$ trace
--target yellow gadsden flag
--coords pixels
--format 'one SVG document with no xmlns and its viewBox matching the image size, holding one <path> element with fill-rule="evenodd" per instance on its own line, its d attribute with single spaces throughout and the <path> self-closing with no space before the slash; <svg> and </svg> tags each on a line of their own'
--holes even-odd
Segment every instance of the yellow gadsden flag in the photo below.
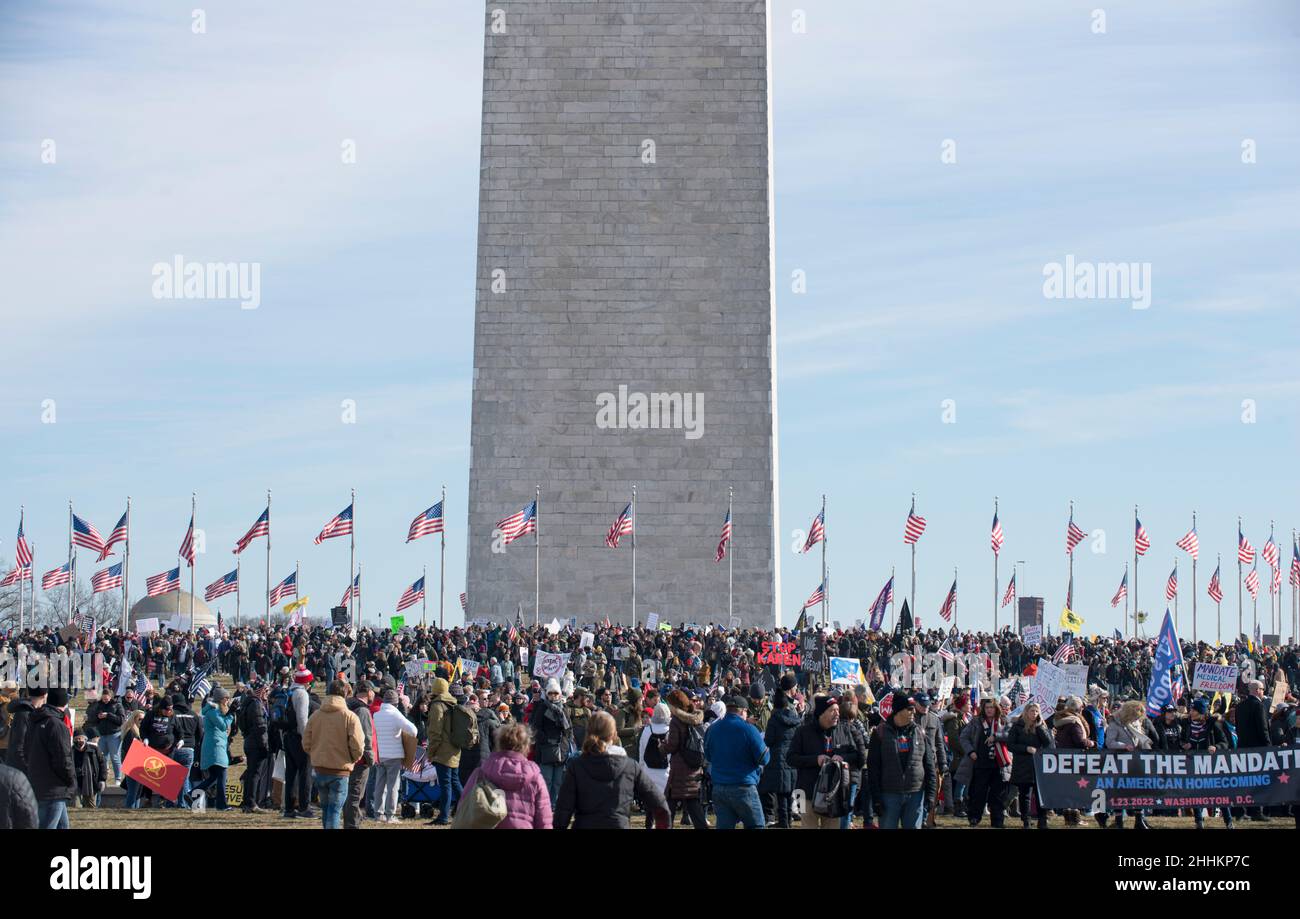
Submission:
<svg viewBox="0 0 1300 919">
<path fill-rule="evenodd" d="M 1062 630 L 1080 634 L 1084 624 L 1084 619 L 1078 615 L 1066 606 L 1063 609 L 1060 619 L 1060 626 Z"/>
<path fill-rule="evenodd" d="M 283 607 L 283 611 L 287 614 L 291 614 L 300 609 L 305 608 L 308 604 L 310 599 L 309 595 L 290 602 Z"/>
</svg>

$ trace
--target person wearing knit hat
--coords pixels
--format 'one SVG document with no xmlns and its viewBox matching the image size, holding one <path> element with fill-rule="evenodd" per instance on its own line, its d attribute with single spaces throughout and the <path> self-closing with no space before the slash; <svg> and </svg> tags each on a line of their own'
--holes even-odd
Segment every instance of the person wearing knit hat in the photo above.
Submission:
<svg viewBox="0 0 1300 919">
<path fill-rule="evenodd" d="M 666 789 L 668 778 L 668 753 L 661 748 L 666 741 L 671 719 L 671 710 L 665 702 L 658 702 L 654 707 L 650 721 L 642 729 L 638 745 L 639 760 L 647 776 L 662 793 Z"/>
<path fill-rule="evenodd" d="M 801 818 L 801 829 L 838 829 L 847 810 L 852 774 L 855 770 L 860 774 L 866 760 L 865 737 L 840 718 L 839 700 L 835 696 L 817 695 L 813 701 L 813 717 L 803 723 L 795 733 L 787 755 L 787 761 L 796 768 L 796 789 L 802 792 L 806 803 Z M 845 811 L 824 814 L 814 811 L 811 804 L 815 797 L 822 767 L 829 762 L 842 764 Z"/>
<path fill-rule="evenodd" d="M 906 692 L 893 693 L 891 714 L 870 735 L 867 760 L 866 780 L 870 783 L 872 798 L 879 808 L 881 829 L 921 829 L 925 797 L 937 787 L 936 751 L 928 735 L 916 726 L 914 705 Z"/>
<path fill-rule="evenodd" d="M 297 685 L 310 685 L 314 680 L 313 674 L 306 668 L 305 664 L 300 663 L 293 675 L 293 682 Z"/>
<path fill-rule="evenodd" d="M 67 803 L 76 793 L 76 775 L 70 726 L 64 718 L 68 699 L 67 690 L 53 688 L 40 694 L 45 696 L 45 703 L 31 713 L 24 740 L 25 770 L 36 797 L 39 829 L 69 829 Z"/>
<path fill-rule="evenodd" d="M 310 779 L 311 775 L 310 758 L 301 741 L 310 716 L 321 704 L 310 692 L 314 677 L 303 664 L 299 664 L 293 675 L 292 681 L 293 687 L 288 699 L 287 724 L 281 726 L 281 746 L 285 755 L 285 770 L 283 796 L 283 818 L 288 819 L 298 818 L 312 819 L 317 815 L 310 808 Z"/>
<path fill-rule="evenodd" d="M 540 769 L 550 797 L 552 808 L 556 805 L 572 742 L 572 727 L 562 702 L 561 685 L 555 678 L 547 679 L 544 689 L 534 701 L 528 721 L 533 737 L 533 757 Z"/>
</svg>

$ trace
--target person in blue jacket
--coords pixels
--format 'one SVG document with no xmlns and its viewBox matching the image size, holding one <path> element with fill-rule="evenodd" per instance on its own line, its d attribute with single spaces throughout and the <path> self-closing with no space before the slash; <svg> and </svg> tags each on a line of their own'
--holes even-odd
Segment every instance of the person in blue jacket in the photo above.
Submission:
<svg viewBox="0 0 1300 919">
<path fill-rule="evenodd" d="M 747 721 L 748 700 L 738 695 L 726 699 L 726 715 L 705 733 L 704 754 L 713 786 L 713 798 L 717 829 L 734 829 L 738 821 L 747 829 L 764 829 L 765 822 L 757 786 L 764 765 L 769 761 L 770 752 L 756 727 Z"/>
<path fill-rule="evenodd" d="M 226 775 L 229 764 L 229 731 L 235 717 L 229 713 L 230 699 L 225 689 L 218 685 L 205 700 L 202 710 L 203 738 L 200 753 L 200 766 L 205 778 L 191 790 L 191 800 L 200 791 L 214 798 L 216 811 L 228 810 L 226 795 Z"/>
</svg>

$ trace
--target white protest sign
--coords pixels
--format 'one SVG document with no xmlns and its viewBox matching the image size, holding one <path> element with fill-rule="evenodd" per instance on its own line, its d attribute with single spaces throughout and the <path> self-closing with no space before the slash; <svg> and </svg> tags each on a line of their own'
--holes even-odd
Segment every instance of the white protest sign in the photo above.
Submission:
<svg viewBox="0 0 1300 919">
<path fill-rule="evenodd" d="M 547 624 L 545 627 L 548 633 L 553 636 L 559 633 L 562 627 L 557 619 L 553 619 L 551 623 Z"/>
<path fill-rule="evenodd" d="M 936 692 L 934 700 L 937 704 L 950 697 L 955 686 L 956 680 L 956 675 L 946 675 L 942 679 Z"/>
<path fill-rule="evenodd" d="M 553 678 L 557 679 L 561 678 L 568 665 L 570 653 L 557 653 L 538 651 L 536 657 L 533 668 L 533 675 L 539 679 L 544 680 Z"/>
<path fill-rule="evenodd" d="M 528 671 L 529 663 L 529 650 L 525 647 L 520 647 L 520 667 L 526 672 Z"/>
<path fill-rule="evenodd" d="M 656 629 L 658 625 L 659 617 L 658 613 L 651 613 L 646 617 L 645 628 L 652 631 Z"/>
<path fill-rule="evenodd" d="M 1210 692 L 1235 693 L 1239 671 L 1237 666 L 1231 665 L 1221 665 L 1197 662 L 1195 668 L 1192 689 Z"/>
<path fill-rule="evenodd" d="M 580 649 L 593 648 L 595 636 L 592 632 L 583 631 L 581 635 L 580 644 Z"/>
<path fill-rule="evenodd" d="M 159 618 L 155 617 L 138 619 L 136 623 L 136 629 L 138 634 L 142 635 L 155 634 L 160 630 Z"/>
<path fill-rule="evenodd" d="M 1021 637 L 1024 644 L 1031 646 L 1041 644 L 1042 638 L 1042 625 L 1027 626 L 1022 630 Z"/>
</svg>

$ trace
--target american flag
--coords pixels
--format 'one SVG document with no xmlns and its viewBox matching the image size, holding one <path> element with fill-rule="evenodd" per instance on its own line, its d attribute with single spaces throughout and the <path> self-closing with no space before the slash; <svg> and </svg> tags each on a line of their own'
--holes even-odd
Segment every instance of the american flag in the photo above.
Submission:
<svg viewBox="0 0 1300 919">
<path fill-rule="evenodd" d="M 1293 558 L 1290 570 L 1290 583 L 1294 586 L 1300 586 L 1300 545 L 1293 541 Z"/>
<path fill-rule="evenodd" d="M 955 609 L 957 584 L 955 579 L 939 612 L 940 616 L 946 621 L 951 621 Z"/>
<path fill-rule="evenodd" d="M 1220 566 L 1216 566 L 1216 569 L 1210 580 L 1208 588 L 1208 593 L 1212 600 L 1217 603 L 1221 602 L 1223 598 L 1223 591 L 1222 593 Z"/>
<path fill-rule="evenodd" d="M 123 567 L 121 562 L 93 574 L 91 578 L 92 593 L 98 593 L 122 587 L 123 581 L 122 573 Z"/>
<path fill-rule="evenodd" d="M 725 557 L 729 544 L 731 540 L 733 531 L 731 513 L 729 508 L 721 532 L 721 537 L 715 555 L 715 563 L 720 561 Z"/>
<path fill-rule="evenodd" d="M 507 641 L 510 645 L 514 643 L 518 635 L 518 629 L 512 624 L 507 635 Z"/>
<path fill-rule="evenodd" d="M 1118 606 L 1118 604 L 1126 599 L 1128 593 L 1127 578 L 1127 572 L 1125 572 L 1116 594 L 1112 597 L 1111 604 L 1113 608 Z"/>
<path fill-rule="evenodd" d="M 1146 531 L 1139 519 L 1135 518 L 1135 542 L 1134 540 L 1135 551 L 1138 556 L 1144 556 L 1149 549 L 1151 544 Z"/>
<path fill-rule="evenodd" d="M 135 683 L 131 688 L 135 691 L 137 695 L 144 695 L 150 688 L 150 684 L 146 675 L 142 670 L 135 670 Z"/>
<path fill-rule="evenodd" d="M 1173 600 L 1177 594 L 1178 586 L 1177 567 L 1175 565 L 1168 579 L 1166 587 L 1166 597 L 1167 601 Z"/>
<path fill-rule="evenodd" d="M 1016 575 L 1014 571 L 1012 576 L 1001 601 L 1001 608 L 1007 606 L 1016 597 Z"/>
<path fill-rule="evenodd" d="M 44 574 L 42 580 L 42 590 L 48 590 L 57 586 L 69 583 L 70 579 L 70 562 L 59 567 Z"/>
<path fill-rule="evenodd" d="M 326 523 L 322 530 L 314 539 L 314 543 L 319 545 L 326 539 L 352 534 L 353 530 L 353 506 L 351 504 Z"/>
<path fill-rule="evenodd" d="M 1079 650 L 1073 641 L 1073 638 L 1068 638 L 1060 645 L 1054 653 L 1051 659 L 1052 663 L 1059 665 L 1068 663 L 1076 657 Z"/>
<path fill-rule="evenodd" d="M 1193 527 L 1190 531 L 1177 541 L 1177 547 L 1189 553 L 1194 560 L 1198 558 L 1199 552 L 1199 542 L 1195 527 Z"/>
<path fill-rule="evenodd" d="M 283 599 L 289 597 L 297 597 L 297 571 L 289 575 L 273 588 L 269 596 L 269 601 L 270 605 L 276 605 Z"/>
<path fill-rule="evenodd" d="M 0 586 L 10 586 L 21 581 L 31 581 L 33 576 L 32 567 L 17 567 L 11 570 L 0 583 Z"/>
<path fill-rule="evenodd" d="M 74 514 L 72 518 L 72 544 L 101 552 L 104 547 L 104 541 L 100 533 L 88 522 Z"/>
<path fill-rule="evenodd" d="M 1023 681 L 1018 677 L 1007 694 L 1009 699 L 1015 707 L 1020 707 L 1026 704 L 1029 700 L 1030 694 Z"/>
<path fill-rule="evenodd" d="M 147 596 L 156 596 L 180 589 L 180 569 L 178 567 L 146 578 L 146 584 Z"/>
<path fill-rule="evenodd" d="M 1253 547 L 1246 539 L 1239 526 L 1239 541 L 1238 556 L 1241 563 L 1249 565 L 1254 564 L 1255 558 L 1255 551 Z"/>
<path fill-rule="evenodd" d="M 21 518 L 17 534 L 15 552 L 15 558 L 18 568 L 30 568 L 33 562 L 33 557 L 31 548 L 25 536 L 23 522 Z"/>
<path fill-rule="evenodd" d="M 1268 541 L 1262 549 L 1260 554 L 1269 565 L 1274 568 L 1279 568 L 1280 554 L 1271 531 Z"/>
<path fill-rule="evenodd" d="M 236 592 L 239 588 L 238 577 L 238 568 L 215 581 L 205 589 L 205 601 L 211 601 L 219 597 Z"/>
<path fill-rule="evenodd" d="M 425 596 L 425 579 L 423 576 L 416 580 L 401 596 L 397 604 L 396 611 L 400 612 L 420 601 Z"/>
<path fill-rule="evenodd" d="M 119 520 L 110 534 L 101 551 L 97 561 L 101 561 L 112 554 L 111 550 L 113 546 L 119 542 L 125 542 L 128 535 L 128 522 L 129 512 L 125 512 Z"/>
<path fill-rule="evenodd" d="M 517 539 L 529 533 L 535 533 L 537 529 L 537 502 L 535 500 L 521 510 L 499 521 L 495 527 L 504 535 L 504 544 L 508 545 Z"/>
<path fill-rule="evenodd" d="M 815 590 L 804 604 L 803 609 L 822 603 L 825 598 L 825 582 L 822 582 Z"/>
<path fill-rule="evenodd" d="M 613 522 L 606 536 L 606 545 L 611 548 L 617 548 L 622 536 L 633 534 L 632 506 L 630 502 Z"/>
<path fill-rule="evenodd" d="M 1072 554 L 1075 548 L 1086 536 L 1085 532 L 1076 525 L 1073 519 L 1072 510 L 1067 529 L 1067 554 Z"/>
<path fill-rule="evenodd" d="M 191 520 L 177 554 L 186 561 L 190 567 L 194 566 L 196 555 L 194 528 L 194 517 L 192 513 Z"/>
<path fill-rule="evenodd" d="M 430 766 L 427 754 L 427 746 L 423 746 L 419 748 L 419 752 L 413 763 L 409 773 L 418 776 L 423 774 Z"/>
<path fill-rule="evenodd" d="M 940 658 L 946 662 L 952 663 L 955 659 L 955 654 L 950 644 L 950 640 L 946 638 L 938 649 L 937 652 Z"/>
<path fill-rule="evenodd" d="M 406 543 L 425 535 L 444 533 L 443 502 L 441 500 L 417 516 L 410 525 Z"/>
<path fill-rule="evenodd" d="M 991 547 L 995 555 L 999 553 L 1004 541 L 1004 536 L 1002 527 L 997 513 L 995 512 L 992 525 L 991 536 Z"/>
<path fill-rule="evenodd" d="M 354 578 L 352 583 L 345 592 L 340 602 L 339 606 L 346 606 L 352 598 L 360 599 L 360 572 Z"/>
<path fill-rule="evenodd" d="M 904 544 L 915 544 L 919 539 L 923 533 L 926 527 L 926 519 L 916 515 L 913 506 L 908 515 L 905 526 Z"/>
<path fill-rule="evenodd" d="M 233 551 L 234 554 L 239 554 L 247 548 L 254 539 L 265 536 L 269 538 L 269 506 L 261 514 L 246 534 L 239 539 Z"/>
<path fill-rule="evenodd" d="M 462 607 L 463 612 L 467 612 L 468 601 L 466 592 L 462 592 L 460 595 L 460 603 Z"/>
<path fill-rule="evenodd" d="M 1272 570 L 1272 574 L 1270 582 L 1270 594 L 1278 594 L 1281 584 L 1281 576 L 1280 567 L 1275 567 L 1270 570 Z"/>
<path fill-rule="evenodd" d="M 801 553 L 807 553 L 816 544 L 824 540 L 825 536 L 824 519 L 824 509 L 814 519 L 812 523 Z"/>
<path fill-rule="evenodd" d="M 1253 600 L 1257 598 L 1260 584 L 1257 572 L 1257 569 L 1252 568 L 1251 572 L 1245 577 L 1245 586 L 1250 593 Z"/>
<path fill-rule="evenodd" d="M 1067 591 L 1067 595 L 1065 605 L 1067 609 L 1073 610 L 1074 606 L 1073 601 L 1073 584 L 1072 575 L 1071 575 L 1068 582 Z"/>
</svg>

